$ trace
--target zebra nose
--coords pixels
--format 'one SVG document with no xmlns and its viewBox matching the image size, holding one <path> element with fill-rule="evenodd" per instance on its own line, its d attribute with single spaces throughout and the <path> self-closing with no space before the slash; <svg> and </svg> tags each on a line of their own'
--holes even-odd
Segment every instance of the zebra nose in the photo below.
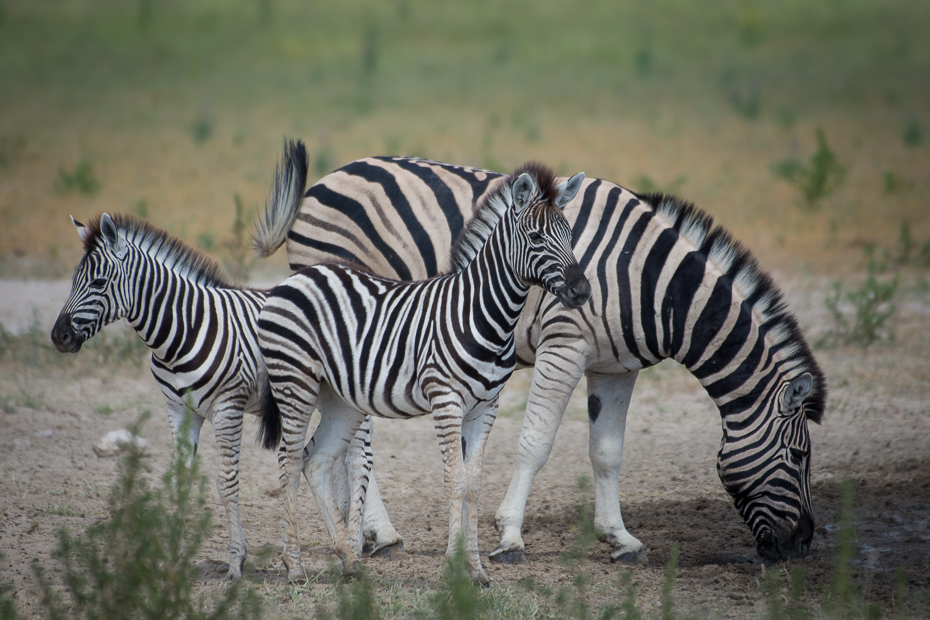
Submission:
<svg viewBox="0 0 930 620">
<path fill-rule="evenodd" d="M 56 322 L 51 333 L 51 339 L 57 350 L 63 353 L 78 351 L 81 347 L 82 343 L 73 329 L 71 325 L 71 318 L 70 314 L 61 314 Z"/>
<path fill-rule="evenodd" d="M 592 291 L 590 284 L 579 264 L 569 266 L 565 269 L 564 274 L 565 286 L 562 301 L 571 308 L 576 308 L 585 304 L 590 298 Z"/>
</svg>

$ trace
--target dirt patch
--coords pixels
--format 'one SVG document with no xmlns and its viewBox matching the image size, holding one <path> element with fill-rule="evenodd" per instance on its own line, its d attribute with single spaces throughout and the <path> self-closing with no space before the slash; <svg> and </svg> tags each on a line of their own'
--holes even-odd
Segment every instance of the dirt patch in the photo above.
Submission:
<svg viewBox="0 0 930 620">
<path fill-rule="evenodd" d="M 810 555 L 775 570 L 803 567 L 811 591 L 823 591 L 831 579 L 838 527 L 841 480 L 850 476 L 855 484 L 856 579 L 871 599 L 891 605 L 898 568 L 903 570 L 910 591 L 930 588 L 930 417 L 927 406 L 927 293 L 911 292 L 901 305 L 897 344 L 868 349 L 830 349 L 816 352 L 832 386 L 825 424 L 813 427 L 813 496 L 817 528 Z M 620 489 L 625 525 L 648 546 L 649 564 L 631 567 L 610 563 L 609 549 L 601 543 L 593 546 L 586 566 L 591 604 L 620 603 L 620 575 L 631 572 L 644 610 L 659 610 L 660 590 L 673 541 L 681 545 L 675 599 L 678 608 L 736 618 L 760 614 L 764 598 L 758 584 L 764 571 L 748 531 L 716 477 L 714 461 L 720 438 L 719 415 L 694 378 L 672 363 L 642 372 L 631 406 Z M 106 432 L 127 426 L 145 410 L 153 414 L 143 433 L 151 442 L 151 475 L 159 475 L 167 467 L 170 443 L 163 398 L 144 365 L 95 368 L 79 357 L 39 365 L 3 362 L 0 377 L 5 410 L 0 412 L 0 544 L 3 554 L 0 576 L 14 585 L 18 603 L 26 613 L 38 613 L 38 600 L 29 565 L 36 560 L 51 568 L 57 528 L 79 530 L 103 517 L 108 490 L 116 475 L 116 459 L 98 459 L 90 448 Z M 429 420 L 378 421 L 374 438 L 375 468 L 385 502 L 407 550 L 393 559 L 372 558 L 365 561 L 380 588 L 379 595 L 394 602 L 399 610 L 410 609 L 410 594 L 436 588 L 443 563 L 448 517 L 442 484 L 441 459 Z M 590 476 L 583 389 L 579 389 L 560 430 L 550 461 L 538 476 L 528 503 L 524 534 L 530 564 L 521 567 L 484 564 L 497 589 L 522 592 L 521 579 L 556 589 L 571 585 L 571 576 L 561 558 L 575 543 L 578 476 Z M 332 591 L 332 580 L 323 575 L 314 583 L 296 590 L 288 586 L 277 553 L 282 541 L 282 510 L 274 456 L 254 446 L 255 420 L 248 419 L 242 456 L 241 515 L 252 556 L 245 576 L 262 593 L 273 618 L 307 614 Z M 492 519 L 509 483 L 529 373 L 517 373 L 505 391 L 501 414 L 490 437 L 481 495 L 480 546 L 485 557 L 498 543 Z M 328 535 L 304 484 L 300 498 L 300 528 L 308 573 L 323 573 L 330 560 Z M 201 589 L 208 593 L 221 587 L 228 545 L 221 507 L 212 488 L 208 492 L 216 518 L 201 555 L 207 567 Z M 796 283 L 788 290 L 808 334 L 827 328 L 829 319 L 818 298 L 819 284 Z M 211 487 L 216 462 L 211 429 L 206 425 L 199 453 Z M 254 560 L 263 546 L 274 550 L 269 561 Z M 21 313 L 31 314 L 31 306 L 21 298 Z"/>
</svg>

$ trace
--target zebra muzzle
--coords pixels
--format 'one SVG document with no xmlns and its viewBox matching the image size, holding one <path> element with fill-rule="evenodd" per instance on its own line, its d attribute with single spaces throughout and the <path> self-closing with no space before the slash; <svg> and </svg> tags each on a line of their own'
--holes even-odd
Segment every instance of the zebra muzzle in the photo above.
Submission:
<svg viewBox="0 0 930 620">
<path fill-rule="evenodd" d="M 70 314 L 61 314 L 56 322 L 51 333 L 51 340 L 58 351 L 64 353 L 73 353 L 78 352 L 81 348 L 84 340 L 75 332 L 71 324 L 71 318 Z"/>
<path fill-rule="evenodd" d="M 563 305 L 569 308 L 577 308 L 585 304 L 590 299 L 592 292 L 590 284 L 581 267 L 576 264 L 565 268 L 564 273 L 564 285 L 559 292 L 558 296 Z"/>
</svg>

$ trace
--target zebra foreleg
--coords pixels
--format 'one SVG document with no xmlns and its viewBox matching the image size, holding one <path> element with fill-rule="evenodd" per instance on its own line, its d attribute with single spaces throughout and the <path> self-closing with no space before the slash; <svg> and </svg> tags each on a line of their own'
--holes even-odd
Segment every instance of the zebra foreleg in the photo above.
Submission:
<svg viewBox="0 0 930 620">
<path fill-rule="evenodd" d="M 495 526 L 501 537 L 499 545 L 490 555 L 490 560 L 502 563 L 526 563 L 525 548 L 521 533 L 526 503 L 535 477 L 548 459 L 564 412 L 573 391 L 584 372 L 583 360 L 577 352 L 552 354 L 547 351 L 538 355 L 521 432 L 517 445 L 515 470 L 504 500 L 495 515 Z M 577 360 L 577 365 L 569 366 L 569 360 Z"/>
<path fill-rule="evenodd" d="M 589 453 L 594 475 L 595 505 L 594 526 L 601 540 L 608 543 L 613 549 L 611 556 L 612 560 L 628 563 L 645 563 L 647 559 L 643 543 L 627 532 L 621 514 L 619 502 L 619 475 L 623 457 L 623 446 L 626 420 L 631 397 L 638 372 L 634 371 L 618 375 L 587 372 L 588 405 L 589 409 Z"/>
<path fill-rule="evenodd" d="M 462 432 L 463 412 L 460 404 L 446 402 L 439 406 L 433 406 L 433 421 L 444 462 L 444 484 L 450 506 L 449 535 L 446 556 L 450 557 L 454 556 L 459 539 L 463 540 L 471 579 L 482 585 L 490 585 L 490 580 L 481 565 L 480 557 L 477 553 L 477 539 L 473 540 L 468 537 L 469 533 L 463 523 L 467 502 L 467 482 L 462 447 Z M 447 399 L 449 395 L 444 393 L 439 399 Z"/>
<path fill-rule="evenodd" d="M 241 524 L 238 504 L 239 494 L 239 471 L 244 399 L 215 407 L 211 421 L 213 427 L 218 459 L 217 489 L 220 499 L 225 506 L 230 539 L 230 562 L 227 578 L 233 580 L 241 578 L 242 567 L 248 552 Z"/>
<path fill-rule="evenodd" d="M 468 413 L 464 418 L 462 424 L 462 449 L 465 472 L 466 486 L 463 518 L 466 525 L 467 541 L 475 547 L 467 549 L 470 557 L 480 557 L 478 542 L 478 506 L 484 454 L 487 440 L 498 411 L 498 401 L 496 397 L 492 402 L 483 403 Z"/>
</svg>

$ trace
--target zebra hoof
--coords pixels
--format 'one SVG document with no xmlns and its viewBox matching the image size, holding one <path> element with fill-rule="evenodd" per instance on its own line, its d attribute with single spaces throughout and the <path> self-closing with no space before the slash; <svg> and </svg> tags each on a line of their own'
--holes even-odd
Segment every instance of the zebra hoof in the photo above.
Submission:
<svg viewBox="0 0 930 620">
<path fill-rule="evenodd" d="M 648 558 L 644 548 L 642 548 L 637 551 L 630 551 L 616 550 L 611 555 L 611 562 L 615 563 L 630 564 L 648 564 Z"/>
<path fill-rule="evenodd" d="M 294 570 L 288 570 L 288 582 L 296 584 L 305 583 L 307 580 L 307 576 L 302 567 Z"/>
<path fill-rule="evenodd" d="M 524 551 L 520 549 L 508 550 L 504 550 L 500 547 L 493 551 L 489 556 L 490 561 L 502 564 L 528 564 Z"/>
<path fill-rule="evenodd" d="M 471 577 L 474 583 L 484 588 L 489 587 L 491 583 L 490 579 L 483 569 L 471 570 Z"/>
<path fill-rule="evenodd" d="M 401 559 L 407 555 L 404 549 L 402 541 L 381 547 L 375 548 L 370 552 L 370 557 L 381 557 L 390 560 L 397 560 Z"/>
</svg>

